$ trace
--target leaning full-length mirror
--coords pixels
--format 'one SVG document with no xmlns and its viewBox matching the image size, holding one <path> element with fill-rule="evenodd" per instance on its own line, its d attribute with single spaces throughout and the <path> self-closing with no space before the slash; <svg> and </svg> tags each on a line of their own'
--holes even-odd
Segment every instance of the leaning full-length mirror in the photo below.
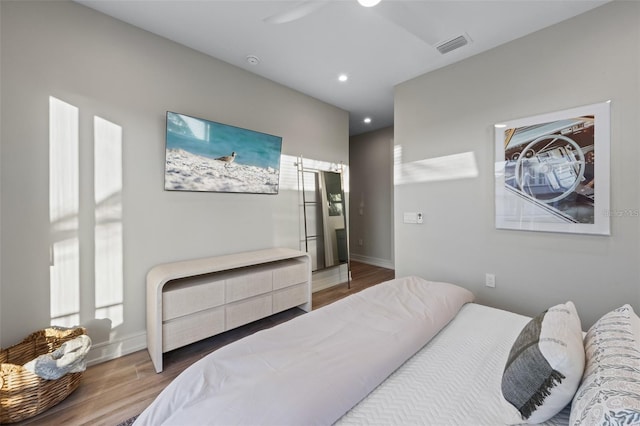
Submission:
<svg viewBox="0 0 640 426">
<path fill-rule="evenodd" d="M 341 170 L 335 171 L 328 171 L 299 167 L 300 174 L 304 222 L 304 242 L 306 251 L 312 256 L 312 269 L 316 271 L 348 263 L 347 223 L 343 177 Z"/>
</svg>

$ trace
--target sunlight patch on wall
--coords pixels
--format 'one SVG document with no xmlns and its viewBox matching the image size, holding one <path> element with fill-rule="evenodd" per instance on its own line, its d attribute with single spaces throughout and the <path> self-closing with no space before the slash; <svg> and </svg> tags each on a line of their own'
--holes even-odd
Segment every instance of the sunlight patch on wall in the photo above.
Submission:
<svg viewBox="0 0 640 426">
<path fill-rule="evenodd" d="M 402 151 L 401 145 L 394 148 L 394 184 L 399 185 L 417 183 L 452 180 L 478 177 L 479 173 L 474 152 L 467 152 L 406 163 L 401 163 Z"/>
<path fill-rule="evenodd" d="M 51 325 L 69 327 L 84 325 L 94 339 L 96 333 L 107 336 L 99 341 L 107 340 L 110 329 L 124 322 L 123 236 L 122 215 L 122 127 L 97 116 L 93 118 L 93 149 L 94 161 L 93 168 L 79 168 L 80 148 L 79 140 L 80 118 L 79 108 L 50 96 L 50 110 L 49 161 L 51 252 L 50 283 L 50 311 Z M 80 179 L 92 179 L 94 183 L 93 193 L 85 198 L 80 197 Z M 81 282 L 81 271 L 85 271 L 85 277 L 94 275 L 94 282 Z M 93 243 L 94 251 L 80 250 Z M 80 177 L 81 170 L 87 171 Z M 90 150 L 91 146 L 82 145 Z M 89 226 L 92 221 L 93 229 Z"/>
<path fill-rule="evenodd" d="M 96 116 L 94 120 L 94 187 L 95 211 L 95 318 L 110 318 L 113 327 L 123 324 L 123 240 L 122 217 L 122 127 Z"/>
<path fill-rule="evenodd" d="M 79 198 L 79 156 L 78 152 L 79 136 L 79 109 L 54 97 L 49 97 L 49 213 L 51 228 L 50 303 L 51 325 L 71 326 L 79 322 L 80 293 L 79 270 L 80 266 L 78 228 Z"/>
<path fill-rule="evenodd" d="M 79 288 L 79 246 L 77 237 L 54 242 L 52 248 L 54 254 L 52 261 L 50 283 L 50 295 L 51 325 L 55 325 L 65 327 L 70 327 L 79 324 L 80 319 L 79 316 L 80 297 Z"/>
<path fill-rule="evenodd" d="M 324 161 L 292 156 L 283 154 L 280 158 L 280 175 L 279 188 L 282 190 L 289 190 L 298 191 L 301 186 L 299 180 L 300 162 L 307 169 L 318 171 L 332 171 L 337 172 L 342 170 L 344 183 L 343 181 L 345 194 L 349 192 L 349 169 L 348 165 L 342 163 L 328 162 Z"/>
<path fill-rule="evenodd" d="M 303 168 L 307 170 L 338 172 L 342 172 L 342 180 L 343 190 L 347 195 L 349 192 L 349 166 L 341 162 L 340 163 L 330 162 L 299 157 L 296 162 L 298 169 Z"/>
<path fill-rule="evenodd" d="M 297 162 L 298 158 L 293 156 L 287 155 L 282 154 L 280 158 L 279 190 L 288 190 L 297 191 L 298 187 L 298 179 Z"/>
</svg>

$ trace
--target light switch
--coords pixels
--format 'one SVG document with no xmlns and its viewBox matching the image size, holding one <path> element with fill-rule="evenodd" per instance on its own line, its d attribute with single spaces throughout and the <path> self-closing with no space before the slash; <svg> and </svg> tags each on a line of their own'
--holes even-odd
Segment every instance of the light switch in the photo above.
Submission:
<svg viewBox="0 0 640 426">
<path fill-rule="evenodd" d="M 409 224 L 422 224 L 424 221 L 424 216 L 422 212 L 404 212 L 403 217 L 403 222 Z"/>
<path fill-rule="evenodd" d="M 495 274 L 490 273 L 486 273 L 485 276 L 485 285 L 488 287 L 495 288 Z"/>
<path fill-rule="evenodd" d="M 418 223 L 418 214 L 414 212 L 405 212 L 403 218 L 403 222 L 406 223 L 410 224 L 414 224 Z"/>
</svg>

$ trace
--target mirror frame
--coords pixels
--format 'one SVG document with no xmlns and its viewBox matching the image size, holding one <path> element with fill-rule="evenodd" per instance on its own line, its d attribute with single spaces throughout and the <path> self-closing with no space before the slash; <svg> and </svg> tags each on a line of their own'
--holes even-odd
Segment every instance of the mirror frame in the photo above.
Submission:
<svg viewBox="0 0 640 426">
<path fill-rule="evenodd" d="M 347 282 L 350 289 L 350 265 L 348 227 L 348 213 L 345 186 L 345 178 L 344 167 L 342 163 L 328 168 L 313 167 L 306 167 L 303 162 L 303 158 L 299 157 L 297 164 L 299 188 L 302 195 L 302 220 L 304 224 L 304 248 L 313 258 L 314 272 L 347 265 Z M 339 194 L 328 187 L 326 177 L 334 175 L 339 176 L 339 185 L 340 191 Z M 310 181 L 304 178 L 311 172 L 314 176 L 313 185 L 305 184 Z M 317 241 L 318 250 L 313 250 L 311 242 Z M 315 195 L 312 199 L 308 199 L 311 192 Z M 336 223 L 337 216 L 341 218 L 340 223 Z M 316 214 L 309 213 L 315 209 Z M 318 254 L 322 250 L 322 257 Z M 333 175 L 325 175 L 329 172 Z M 312 186 L 311 191 L 308 186 Z"/>
</svg>

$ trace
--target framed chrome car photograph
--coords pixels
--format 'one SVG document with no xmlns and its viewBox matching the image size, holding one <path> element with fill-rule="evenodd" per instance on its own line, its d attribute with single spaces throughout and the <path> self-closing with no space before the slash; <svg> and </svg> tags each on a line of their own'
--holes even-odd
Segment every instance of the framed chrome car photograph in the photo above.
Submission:
<svg viewBox="0 0 640 426">
<path fill-rule="evenodd" d="M 610 101 L 495 124 L 495 204 L 496 228 L 501 229 L 610 235 L 609 185 L 610 167 Z"/>
</svg>

